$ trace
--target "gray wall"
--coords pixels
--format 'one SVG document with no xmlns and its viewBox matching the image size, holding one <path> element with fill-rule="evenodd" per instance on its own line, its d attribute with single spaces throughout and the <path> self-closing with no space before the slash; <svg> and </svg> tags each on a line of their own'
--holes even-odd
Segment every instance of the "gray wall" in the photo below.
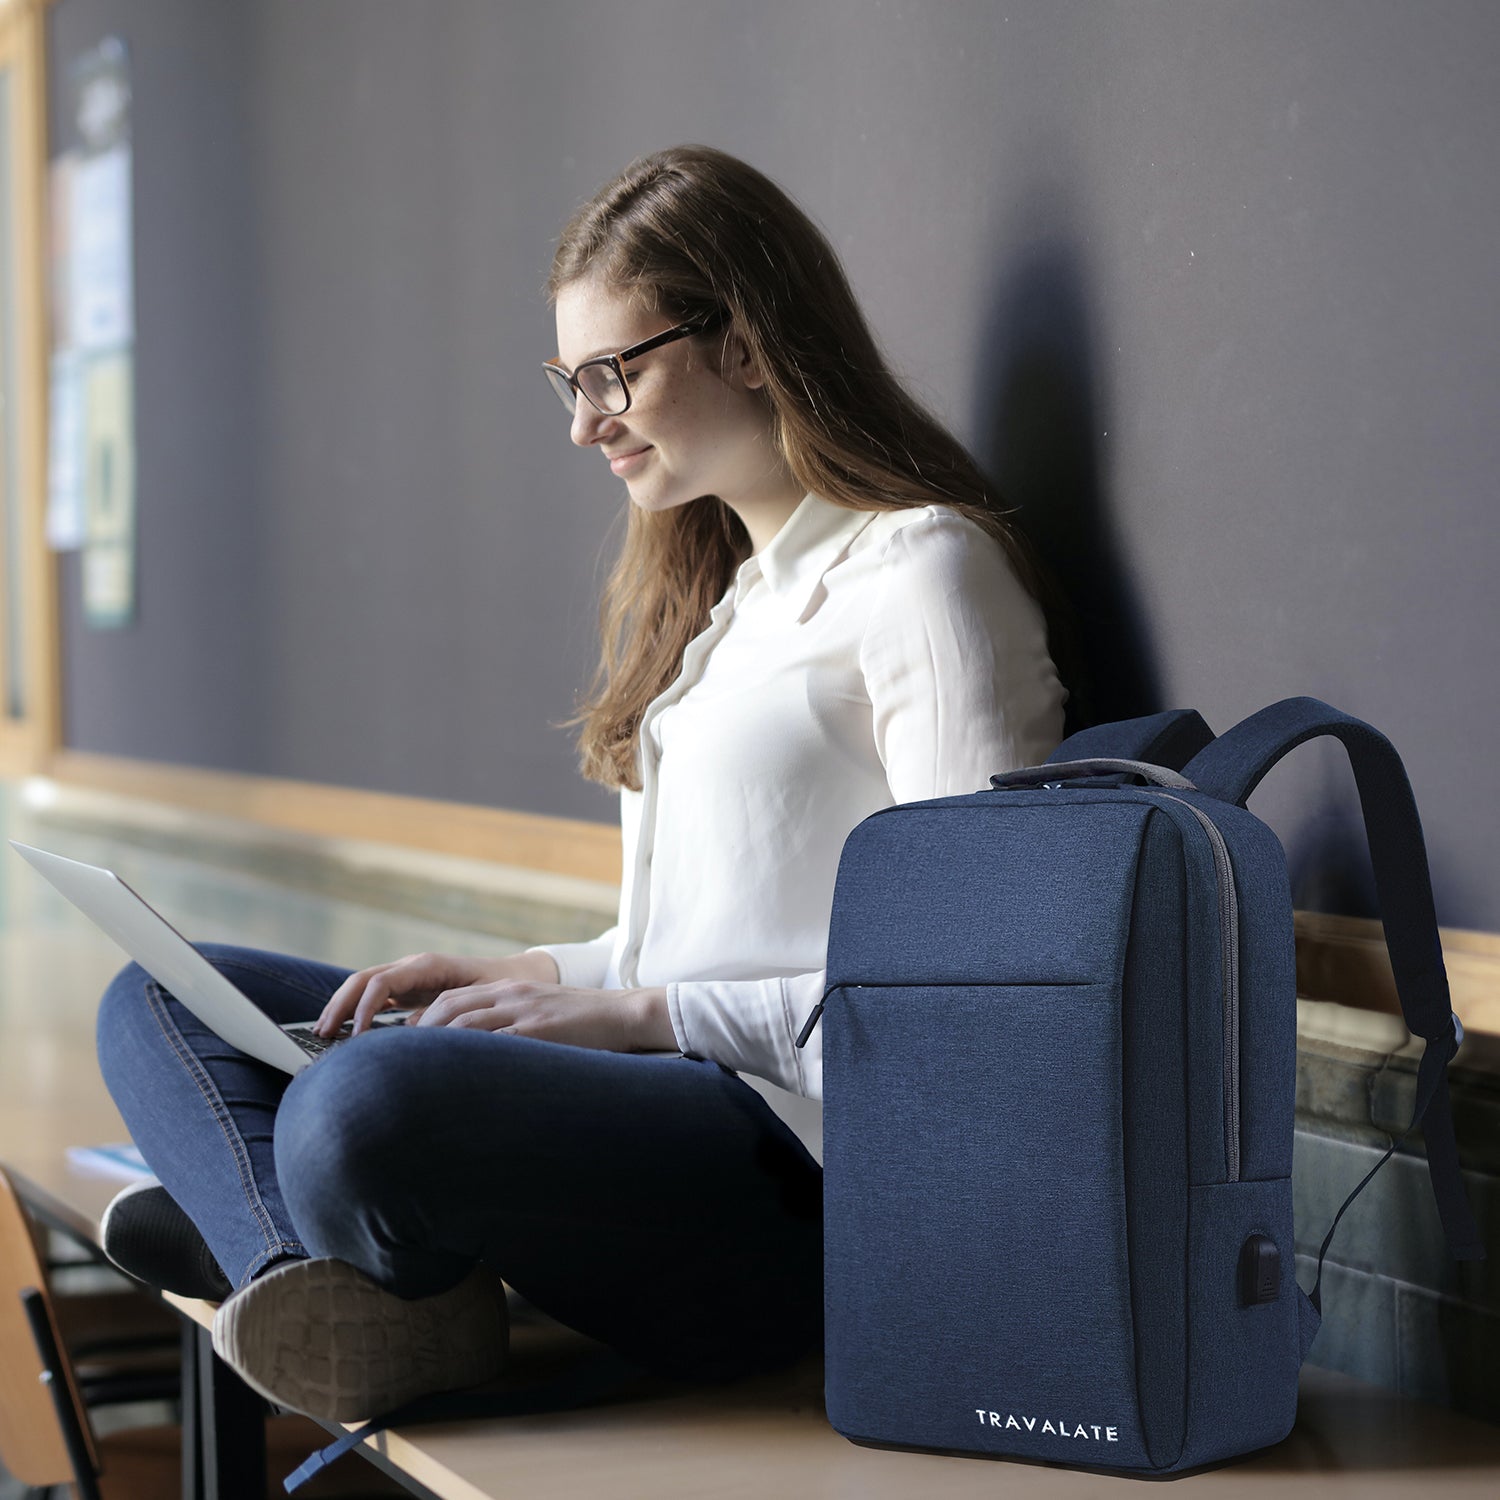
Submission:
<svg viewBox="0 0 1500 1500">
<path fill-rule="evenodd" d="M 81 629 L 74 557 L 65 561 L 67 741 L 81 748 L 610 821 L 615 799 L 577 778 L 570 735 L 554 729 L 594 662 L 597 590 L 626 500 L 593 456 L 570 450 L 562 414 L 534 368 L 555 342 L 540 291 L 554 235 L 575 204 L 639 151 L 693 139 L 740 153 L 784 184 L 829 230 L 895 363 L 1003 482 L 1079 608 L 1085 660 L 1078 701 L 1099 719 L 1192 704 L 1220 729 L 1275 698 L 1308 692 L 1377 724 L 1405 755 L 1426 823 L 1443 923 L 1500 930 L 1500 796 L 1493 790 L 1497 412 L 1496 192 L 1500 6 L 1439 0 L 1274 3 L 812 0 L 566 0 L 195 4 L 192 0 L 65 0 L 52 12 L 53 68 L 112 28 L 133 45 L 135 108 L 141 620 L 118 635 Z M 1333 746 L 1309 744 L 1271 774 L 1251 804 L 1287 842 L 1300 906 L 1361 914 L 1373 910 L 1349 773 Z"/>
</svg>

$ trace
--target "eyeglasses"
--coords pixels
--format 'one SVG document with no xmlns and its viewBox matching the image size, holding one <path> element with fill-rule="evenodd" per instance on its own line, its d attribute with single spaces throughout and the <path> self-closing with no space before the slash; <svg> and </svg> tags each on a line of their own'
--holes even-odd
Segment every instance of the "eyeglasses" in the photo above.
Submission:
<svg viewBox="0 0 1500 1500">
<path fill-rule="evenodd" d="M 632 398 L 623 365 L 655 349 L 690 335 L 717 329 L 730 320 L 728 310 L 722 310 L 685 322 L 619 352 L 585 361 L 571 373 L 554 361 L 544 361 L 544 372 L 558 397 L 570 412 L 576 411 L 576 399 L 579 391 L 600 414 L 621 415 L 629 409 Z"/>
</svg>

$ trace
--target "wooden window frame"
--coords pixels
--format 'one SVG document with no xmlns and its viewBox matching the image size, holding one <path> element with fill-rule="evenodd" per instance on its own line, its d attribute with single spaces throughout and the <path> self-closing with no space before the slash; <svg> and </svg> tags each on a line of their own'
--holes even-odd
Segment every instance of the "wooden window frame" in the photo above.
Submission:
<svg viewBox="0 0 1500 1500">
<path fill-rule="evenodd" d="M 20 557 L 14 572 L 20 583 L 24 709 L 19 719 L 0 712 L 0 775 L 17 776 L 40 770 L 61 744 L 57 562 L 45 539 L 49 338 L 45 257 L 47 245 L 45 47 L 46 11 L 53 0 L 8 0 L 0 6 L 0 63 L 10 80 L 11 121 L 9 175 L 13 190 L 11 259 L 14 270 L 16 406 L 14 470 L 19 488 L 14 496 L 0 495 L 0 503 L 18 507 Z M 10 574 L 5 529 L 0 527 L 0 589 Z M 0 612 L 0 664 L 8 662 L 5 613 Z"/>
</svg>

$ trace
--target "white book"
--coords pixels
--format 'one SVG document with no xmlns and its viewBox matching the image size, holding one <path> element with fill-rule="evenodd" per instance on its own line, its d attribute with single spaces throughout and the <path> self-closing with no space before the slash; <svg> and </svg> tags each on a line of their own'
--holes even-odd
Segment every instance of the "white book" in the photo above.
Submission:
<svg viewBox="0 0 1500 1500">
<path fill-rule="evenodd" d="M 152 1178 L 154 1174 L 134 1144 L 129 1142 L 91 1146 L 75 1146 L 67 1148 L 67 1158 L 71 1164 L 83 1170 L 130 1181 Z"/>
</svg>

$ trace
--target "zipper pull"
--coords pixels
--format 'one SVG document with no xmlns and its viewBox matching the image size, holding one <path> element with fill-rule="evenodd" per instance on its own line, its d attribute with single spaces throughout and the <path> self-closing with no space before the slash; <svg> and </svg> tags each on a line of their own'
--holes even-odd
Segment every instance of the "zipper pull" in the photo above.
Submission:
<svg viewBox="0 0 1500 1500">
<path fill-rule="evenodd" d="M 809 1016 L 795 1042 L 796 1047 L 801 1048 L 805 1045 L 824 1009 L 824 1000 L 820 999 L 816 1006 Z"/>
</svg>

